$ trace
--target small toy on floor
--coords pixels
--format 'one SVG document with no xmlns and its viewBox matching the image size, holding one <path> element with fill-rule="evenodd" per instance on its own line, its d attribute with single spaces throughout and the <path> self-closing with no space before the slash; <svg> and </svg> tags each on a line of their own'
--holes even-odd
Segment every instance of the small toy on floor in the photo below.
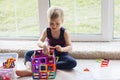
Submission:
<svg viewBox="0 0 120 80">
<path fill-rule="evenodd" d="M 90 70 L 87 68 L 84 69 L 85 72 L 89 72 Z"/>
<path fill-rule="evenodd" d="M 34 55 L 33 55 L 31 60 L 32 70 L 32 75 L 33 79 L 54 79 L 56 75 L 56 66 L 55 61 L 54 50 L 52 49 L 49 50 L 51 51 L 47 54 L 43 54 L 45 53 L 41 50 L 36 50 L 34 51 Z"/>
<path fill-rule="evenodd" d="M 109 59 L 104 59 L 103 61 L 102 59 L 101 66 L 102 67 L 108 67 L 109 61 Z"/>
<path fill-rule="evenodd" d="M 105 59 L 100 58 L 99 57 L 96 61 L 96 62 L 100 63 Z"/>
</svg>

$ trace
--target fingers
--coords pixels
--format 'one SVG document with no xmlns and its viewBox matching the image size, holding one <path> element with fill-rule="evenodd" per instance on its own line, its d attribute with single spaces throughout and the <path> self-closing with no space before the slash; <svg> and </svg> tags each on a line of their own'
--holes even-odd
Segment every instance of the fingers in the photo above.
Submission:
<svg viewBox="0 0 120 80">
<path fill-rule="evenodd" d="M 61 46 L 59 45 L 54 46 L 56 47 L 50 46 L 45 45 L 43 48 L 45 54 L 48 54 L 50 52 L 50 48 L 55 49 L 60 52 L 62 52 L 63 51 Z"/>
<path fill-rule="evenodd" d="M 56 50 L 62 52 L 62 47 L 60 45 L 56 45 L 55 48 Z"/>
<path fill-rule="evenodd" d="M 44 44 L 43 50 L 45 54 L 48 54 L 49 52 L 49 46 L 45 45 Z"/>
<path fill-rule="evenodd" d="M 61 46 L 60 45 L 56 45 L 55 48 L 60 48 Z"/>
</svg>

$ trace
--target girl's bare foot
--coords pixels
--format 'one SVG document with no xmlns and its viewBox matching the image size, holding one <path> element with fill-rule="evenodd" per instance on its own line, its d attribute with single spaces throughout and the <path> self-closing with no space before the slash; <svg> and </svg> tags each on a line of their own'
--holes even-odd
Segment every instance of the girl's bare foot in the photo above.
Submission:
<svg viewBox="0 0 120 80">
<path fill-rule="evenodd" d="M 22 77 L 28 76 L 32 76 L 32 72 L 29 70 L 16 70 L 16 75 Z"/>
</svg>

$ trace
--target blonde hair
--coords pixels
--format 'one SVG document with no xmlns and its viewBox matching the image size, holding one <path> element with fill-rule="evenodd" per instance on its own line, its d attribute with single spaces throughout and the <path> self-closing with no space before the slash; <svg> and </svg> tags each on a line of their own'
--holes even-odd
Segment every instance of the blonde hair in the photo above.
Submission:
<svg viewBox="0 0 120 80">
<path fill-rule="evenodd" d="M 47 12 L 47 17 L 48 19 L 52 19 L 61 18 L 63 21 L 64 17 L 64 13 L 62 9 L 63 8 L 57 7 L 50 7 Z"/>
</svg>

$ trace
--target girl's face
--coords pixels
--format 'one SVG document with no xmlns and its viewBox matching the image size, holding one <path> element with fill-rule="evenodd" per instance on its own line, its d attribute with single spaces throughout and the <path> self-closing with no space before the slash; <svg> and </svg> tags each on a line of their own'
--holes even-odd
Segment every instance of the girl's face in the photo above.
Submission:
<svg viewBox="0 0 120 80">
<path fill-rule="evenodd" d="M 53 32 L 54 30 L 54 32 L 59 30 L 61 26 L 61 25 L 63 22 L 64 21 L 60 18 L 55 18 L 57 19 L 50 19 L 49 22 L 50 27 Z"/>
</svg>

